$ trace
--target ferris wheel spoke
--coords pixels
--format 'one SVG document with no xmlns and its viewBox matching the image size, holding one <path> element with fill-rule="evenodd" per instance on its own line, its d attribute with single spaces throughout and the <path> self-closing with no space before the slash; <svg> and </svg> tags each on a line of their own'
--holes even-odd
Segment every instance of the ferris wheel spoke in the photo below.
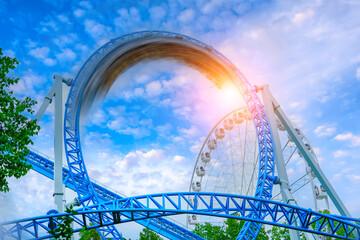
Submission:
<svg viewBox="0 0 360 240">
<path fill-rule="evenodd" d="M 231 131 L 227 131 L 229 132 L 229 136 L 230 150 L 230 154 L 232 166 L 233 176 L 235 191 L 236 194 L 238 190 L 238 189 L 236 181 L 235 177 L 236 178 L 235 168 L 233 156 L 233 152 L 232 141 Z"/>
<path fill-rule="evenodd" d="M 291 147 L 291 142 L 289 139 L 283 149 L 283 153 L 288 149 L 290 150 L 290 154 L 286 162 L 285 161 L 285 165 L 289 165 L 288 164 L 291 160 L 293 156 L 297 149 L 296 147 L 292 146 Z"/>
<path fill-rule="evenodd" d="M 256 174 L 255 176 L 257 169 L 258 171 L 258 161 L 256 161 L 251 176 L 251 180 L 249 181 L 253 184 L 255 183 L 254 178 L 255 180 Z M 250 194 L 250 190 L 255 186 L 252 186 L 250 184 L 247 190 L 246 195 L 249 195 Z M 257 159 L 259 156 L 258 154 L 258 156 Z"/>
<path fill-rule="evenodd" d="M 193 191 L 204 191 L 239 194 L 243 195 L 245 194 L 253 196 L 257 187 L 257 179 L 259 163 L 258 161 L 259 155 L 257 133 L 249 115 L 245 118 L 245 108 L 240 108 L 223 117 L 211 131 L 205 141 L 197 159 L 196 166 L 205 165 L 199 161 L 200 155 L 206 152 L 210 153 L 212 159 L 205 163 L 206 171 L 204 177 L 195 177 L 193 172 L 193 179 L 200 179 L 201 183 L 201 188 Z M 210 146 L 208 141 L 215 141 L 216 146 Z"/>
</svg>

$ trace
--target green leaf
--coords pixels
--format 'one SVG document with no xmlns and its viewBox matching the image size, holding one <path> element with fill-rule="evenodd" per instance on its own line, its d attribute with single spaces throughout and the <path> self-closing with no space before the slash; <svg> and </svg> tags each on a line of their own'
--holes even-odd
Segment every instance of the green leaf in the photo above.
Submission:
<svg viewBox="0 0 360 240">
<path fill-rule="evenodd" d="M 18 83 L 19 78 L 8 77 L 7 74 L 19 64 L 19 61 L 14 58 L 11 58 L 2 54 L 2 50 L 0 47 L 0 192 L 6 192 L 10 190 L 7 179 L 11 177 L 19 178 L 27 173 L 31 169 L 31 165 L 24 160 L 29 152 L 28 146 L 34 143 L 33 142 L 30 137 L 37 135 L 40 129 L 36 121 L 28 119 L 24 114 L 33 112 L 32 108 L 37 102 L 28 97 L 24 99 L 17 99 L 9 88 Z"/>
</svg>

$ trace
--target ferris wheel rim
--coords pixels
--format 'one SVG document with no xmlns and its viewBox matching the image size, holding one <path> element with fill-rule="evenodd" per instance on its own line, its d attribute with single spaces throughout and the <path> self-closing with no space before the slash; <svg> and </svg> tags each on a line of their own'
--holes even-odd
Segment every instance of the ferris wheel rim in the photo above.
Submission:
<svg viewBox="0 0 360 240">
<path fill-rule="evenodd" d="M 245 105 L 244 107 L 240 107 L 234 110 L 227 114 L 220 120 L 217 123 L 212 129 L 205 140 L 202 146 L 196 159 L 196 161 L 193 170 L 192 176 L 189 187 L 189 192 L 191 192 L 191 186 L 193 181 L 193 177 L 194 177 L 197 164 L 199 161 L 202 151 L 204 148 L 207 142 L 214 131 L 218 126 L 224 120 L 229 116 L 235 112 L 236 112 L 243 109 L 247 108 Z"/>
</svg>

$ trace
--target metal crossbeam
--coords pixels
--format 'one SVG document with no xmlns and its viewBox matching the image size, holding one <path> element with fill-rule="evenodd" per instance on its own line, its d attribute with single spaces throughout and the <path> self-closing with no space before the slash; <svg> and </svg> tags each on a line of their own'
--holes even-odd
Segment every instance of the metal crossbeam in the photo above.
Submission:
<svg viewBox="0 0 360 240">
<path fill-rule="evenodd" d="M 238 219 L 283 227 L 331 237 L 335 237 L 339 239 L 357 239 L 354 234 L 358 234 L 360 230 L 360 226 L 357 219 L 340 217 L 319 213 L 314 211 L 283 203 L 245 196 L 228 194 L 210 193 L 196 193 L 181 192 L 177 193 L 154 194 L 120 199 L 78 209 L 78 213 L 74 215 L 66 214 L 53 215 L 8 222 L 0 224 L 0 230 L 4 237 L 11 237 L 19 239 L 23 237 L 41 239 L 51 237 L 47 232 L 49 229 L 49 221 L 57 222 L 57 217 L 66 215 L 72 217 L 81 227 L 75 227 L 74 232 L 80 231 L 83 226 L 87 229 L 98 228 L 111 225 L 152 218 L 182 214 L 195 214 Z M 191 204 L 188 200 L 191 195 L 198 204 Z M 266 216 L 264 219 L 260 219 L 260 213 Z M 105 207 L 109 210 L 97 210 Z M 95 225 L 87 225 L 90 221 Z M 259 218 L 253 218 L 254 215 Z M 299 221 L 299 225 L 295 224 Z"/>
<path fill-rule="evenodd" d="M 69 94 L 65 109 L 64 132 L 65 147 L 69 168 L 71 178 L 81 177 L 82 181 L 78 182 L 74 181 L 79 201 L 85 206 L 96 204 L 101 201 L 99 197 L 96 193 L 87 173 L 81 149 L 79 131 L 79 123 L 80 113 L 82 105 L 86 105 L 86 100 L 94 97 L 91 89 L 99 89 L 103 84 L 108 85 L 113 84 L 98 81 L 99 77 L 93 78 L 101 72 L 103 72 L 126 50 L 129 54 L 134 49 L 145 44 L 151 46 L 152 42 L 175 43 L 180 47 L 185 46 L 197 51 L 201 51 L 203 55 L 214 61 L 222 67 L 225 71 L 229 73 L 229 77 L 242 93 L 245 101 L 253 119 L 258 139 L 259 149 L 259 172 L 256 193 L 256 197 L 266 199 L 270 199 L 273 185 L 274 173 L 274 157 L 270 127 L 262 104 L 254 88 L 238 69 L 225 57 L 210 46 L 187 36 L 175 33 L 163 31 L 145 31 L 128 34 L 112 40 L 98 49 L 85 63 L 80 70 L 75 79 Z M 249 237 L 254 240 L 261 226 L 260 224 L 245 223 L 239 238 L 246 238 L 250 228 L 254 229 Z M 219 88 L 222 84 L 224 79 L 220 77 L 211 79 Z M 198 59 L 189 53 L 188 57 Z M 100 211 L 103 207 L 99 205 Z"/>
<path fill-rule="evenodd" d="M 165 237 L 172 239 L 183 239 L 200 240 L 204 240 L 203 238 L 180 226 L 166 219 L 162 218 L 151 218 L 153 219 L 141 220 L 136 221 L 143 226 L 148 228 L 160 234 Z M 47 177 L 53 180 L 54 176 L 54 163 L 50 160 L 31 150 L 26 159 L 32 166 L 34 170 Z M 105 202 L 123 198 L 125 197 L 106 188 L 94 182 L 91 182 L 93 186 L 96 193 L 101 201 L 101 202 Z M 69 171 L 65 166 L 63 169 L 63 184 L 67 187 L 75 191 L 75 185 L 72 178 L 70 178 Z M 80 182 L 82 181 L 82 177 L 76 177 L 74 181 Z M 99 216 L 94 216 L 94 219 L 99 220 Z"/>
</svg>

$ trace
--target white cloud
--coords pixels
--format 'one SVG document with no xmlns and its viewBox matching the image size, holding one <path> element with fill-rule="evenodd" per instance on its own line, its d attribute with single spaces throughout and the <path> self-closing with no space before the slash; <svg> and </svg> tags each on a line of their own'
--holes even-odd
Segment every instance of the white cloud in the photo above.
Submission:
<svg viewBox="0 0 360 240">
<path fill-rule="evenodd" d="M 129 90 L 124 91 L 123 94 L 123 98 L 128 101 L 135 99 L 135 98 L 144 97 L 144 92 L 145 92 L 143 88 L 139 87 L 137 87 L 137 88 Z"/>
<path fill-rule="evenodd" d="M 74 16 L 79 18 L 83 16 L 85 14 L 85 10 L 81 9 L 76 9 L 76 11 L 75 9 L 73 13 L 74 15 Z"/>
<path fill-rule="evenodd" d="M 314 10 L 312 9 L 308 9 L 302 12 L 296 13 L 292 20 L 293 23 L 300 25 L 305 21 L 312 17 L 314 14 Z"/>
<path fill-rule="evenodd" d="M 190 172 L 193 166 L 189 166 L 186 161 L 188 159 L 182 155 L 170 152 L 166 150 L 157 148 L 153 148 L 133 150 L 123 154 L 117 152 L 114 147 L 107 148 L 102 148 L 99 152 L 95 152 L 87 156 L 87 166 L 90 176 L 116 190 L 120 186 L 125 185 L 128 187 L 119 189 L 127 195 L 136 195 L 150 193 L 176 191 L 186 190 L 188 186 L 188 182 L 183 180 L 190 177 Z M 93 139 L 97 138 L 94 134 Z"/>
<path fill-rule="evenodd" d="M 45 58 L 44 61 L 43 61 L 46 66 L 54 66 L 57 62 L 57 60 L 55 59 L 49 58 Z"/>
<path fill-rule="evenodd" d="M 55 38 L 54 38 L 53 42 L 58 46 L 61 48 L 65 46 L 66 45 L 73 43 L 77 38 L 77 35 L 73 33 L 69 33 L 66 35 L 62 35 L 58 36 Z"/>
<path fill-rule="evenodd" d="M 319 149 L 321 148 L 314 147 L 313 150 L 317 157 L 319 157 L 319 155 L 323 152 Z"/>
<path fill-rule="evenodd" d="M 108 121 L 107 126 L 108 128 L 117 132 L 121 134 L 130 135 L 136 139 L 140 139 L 144 137 L 150 136 L 151 132 L 150 130 L 154 128 L 152 124 L 152 119 L 143 119 L 139 121 L 139 117 L 138 115 L 134 113 L 129 113 L 131 114 L 127 114 L 122 117 L 121 116 L 111 121 Z"/>
<path fill-rule="evenodd" d="M 159 21 L 163 19 L 166 15 L 166 10 L 164 8 L 160 6 L 155 6 L 157 7 L 151 7 L 149 10 L 150 15 L 151 19 L 157 20 Z"/>
<path fill-rule="evenodd" d="M 178 155 L 177 155 L 175 156 L 174 157 L 174 161 L 178 162 L 182 162 L 186 161 L 186 158 L 182 156 Z"/>
<path fill-rule="evenodd" d="M 349 140 L 353 138 L 354 135 L 351 133 L 342 133 L 344 134 L 340 134 L 335 137 L 335 139 L 341 141 L 345 140 Z"/>
<path fill-rule="evenodd" d="M 47 58 L 48 55 L 50 51 L 51 50 L 47 47 L 41 47 L 37 48 L 30 50 L 29 54 L 34 57 L 39 59 L 43 59 Z"/>
<path fill-rule="evenodd" d="M 219 5 L 221 5 L 221 1 L 208 1 L 201 9 L 202 12 L 206 14 L 209 14 L 218 9 Z"/>
<path fill-rule="evenodd" d="M 111 28 L 97 22 L 93 20 L 87 19 L 86 19 L 84 23 L 85 27 L 85 31 L 89 33 L 94 39 L 98 39 L 106 37 L 110 33 L 111 29 Z"/>
<path fill-rule="evenodd" d="M 47 210 L 56 208 L 54 202 L 49 200 L 52 196 L 51 190 L 53 185 L 52 180 L 40 175 L 40 174 L 31 170 L 28 174 L 24 176 L 19 179 L 11 178 L 9 182 L 11 190 L 10 192 L 5 194 L 1 193 L 0 196 L 0 213 L 5 213 L 9 212 L 11 214 L 7 215 L 0 214 L 0 219 L 4 221 L 6 220 L 15 219 L 19 219 L 31 216 L 37 216 L 46 214 Z M 4 200 L 11 201 L 11 204 L 7 202 Z M 27 206 L 31 205 L 31 207 Z M 28 197 L 21 197 L 26 196 Z"/>
<path fill-rule="evenodd" d="M 200 130 L 195 126 L 191 126 L 191 127 L 187 129 L 188 128 L 179 128 L 178 130 L 180 134 L 179 135 L 186 138 L 191 139 L 196 139 L 200 134 Z"/>
<path fill-rule="evenodd" d="M 141 17 L 138 9 L 134 7 L 129 8 L 131 9 L 122 8 L 117 11 L 117 12 L 119 15 L 120 16 L 114 19 L 114 24 L 118 27 L 122 29 L 132 28 L 133 27 L 137 26 L 137 23 L 141 22 Z"/>
<path fill-rule="evenodd" d="M 61 15 L 61 14 L 56 17 L 58 18 L 60 22 L 68 24 L 70 24 L 68 17 L 64 16 L 66 15 Z"/>
<path fill-rule="evenodd" d="M 19 95 L 32 96 L 32 97 L 38 95 L 37 93 L 36 95 L 35 87 L 36 87 L 40 86 L 46 82 L 46 78 L 45 80 L 44 77 L 37 74 L 32 71 L 28 71 L 22 76 L 17 84 L 11 87 L 11 89 L 15 94 Z"/>
<path fill-rule="evenodd" d="M 336 138 L 333 139 L 340 141 L 350 141 L 352 146 L 360 146 L 360 136 L 354 135 L 353 133 L 350 132 L 346 133 L 340 134 L 334 137 Z"/>
<path fill-rule="evenodd" d="M 88 132 L 85 137 L 84 142 L 85 145 L 90 147 L 91 148 L 95 148 L 99 146 L 106 146 L 108 147 L 113 146 L 113 142 L 111 139 L 110 135 L 105 133 L 105 134 L 94 132 Z"/>
<path fill-rule="evenodd" d="M 355 56 L 350 59 L 350 63 L 359 63 L 360 61 L 360 54 L 359 54 Z"/>
<path fill-rule="evenodd" d="M 198 137 L 196 141 L 195 139 L 195 143 L 190 147 L 190 151 L 193 153 L 198 154 L 200 151 L 203 144 L 205 140 L 205 137 L 200 137 L 199 139 Z"/>
<path fill-rule="evenodd" d="M 160 125 L 155 128 L 159 136 L 164 137 L 169 137 L 171 131 L 173 127 L 172 126 L 170 123 L 167 123 L 163 125 Z"/>
<path fill-rule="evenodd" d="M 134 137 L 136 139 L 140 139 L 144 137 L 150 136 L 150 132 L 149 129 L 142 127 L 128 127 L 121 129 L 117 130 L 117 132 L 121 134 L 130 135 Z"/>
<path fill-rule="evenodd" d="M 350 174 L 345 176 L 350 180 L 351 180 L 351 182 L 355 183 L 360 184 L 360 175 Z"/>
<path fill-rule="evenodd" d="M 359 80 L 360 78 L 360 67 L 358 67 L 356 72 L 356 76 Z"/>
<path fill-rule="evenodd" d="M 90 9 L 92 8 L 91 4 L 87 1 L 81 1 L 79 4 L 80 6 L 85 8 Z"/>
<path fill-rule="evenodd" d="M 49 27 L 53 29 L 55 31 L 57 31 L 58 30 L 57 25 L 54 21 L 50 21 L 46 22 L 42 22 L 41 25 L 45 27 L 42 29 L 46 32 L 47 32 Z"/>
<path fill-rule="evenodd" d="M 187 23 L 193 20 L 195 15 L 195 11 L 192 9 L 187 9 L 181 12 L 180 13 L 178 17 L 178 19 L 180 22 L 184 22 Z"/>
<path fill-rule="evenodd" d="M 314 131 L 314 133 L 318 136 L 330 136 L 334 134 L 336 130 L 336 128 L 334 127 L 328 127 L 324 125 L 321 125 L 317 127 Z"/>
<path fill-rule="evenodd" d="M 289 118 L 294 125 L 300 128 L 304 126 L 305 121 L 303 117 L 299 115 L 290 115 Z"/>
<path fill-rule="evenodd" d="M 110 129 L 113 130 L 118 130 L 127 126 L 127 120 L 123 117 L 117 117 L 117 118 L 111 121 L 108 121 L 106 126 Z"/>
<path fill-rule="evenodd" d="M 30 39 L 27 39 L 25 45 L 26 47 L 30 49 L 36 47 L 38 43 L 35 42 Z"/>
<path fill-rule="evenodd" d="M 61 53 L 57 54 L 56 55 L 57 59 L 61 62 L 68 61 L 72 61 L 76 59 L 76 55 L 71 49 L 67 48 L 65 49 L 63 49 Z"/>
<path fill-rule="evenodd" d="M 16 57 L 15 56 L 15 52 L 11 50 L 3 50 L 3 54 L 12 58 Z"/>
<path fill-rule="evenodd" d="M 92 125 L 101 126 L 106 123 L 108 122 L 108 117 L 104 110 L 100 109 L 95 109 L 97 110 L 92 111 L 87 118 L 87 119 Z"/>
<path fill-rule="evenodd" d="M 160 81 L 153 81 L 146 85 L 146 92 L 148 97 L 155 97 L 161 94 L 162 92 L 162 85 Z"/>
<path fill-rule="evenodd" d="M 333 151 L 333 156 L 336 158 L 340 158 L 344 157 L 349 156 L 350 153 L 348 151 L 342 150 L 338 150 L 334 152 Z"/>
<path fill-rule="evenodd" d="M 164 153 L 162 150 L 158 149 L 153 149 L 149 150 L 140 150 L 132 151 L 126 154 L 123 158 L 116 161 L 114 165 L 120 168 L 119 170 L 125 171 L 129 173 L 131 173 L 134 167 L 138 166 L 139 163 L 142 162 L 142 166 L 146 167 L 145 166 L 150 164 L 155 166 L 161 162 L 160 160 L 164 159 Z M 133 181 L 137 181 L 137 179 L 133 179 Z M 134 170 L 139 169 L 138 167 Z"/>
<path fill-rule="evenodd" d="M 147 152 L 143 153 L 143 157 L 146 159 L 159 159 L 165 156 L 164 155 L 164 154 L 162 150 L 157 149 L 153 149 Z"/>
<path fill-rule="evenodd" d="M 189 106 L 186 106 L 182 107 L 173 109 L 175 110 L 173 111 L 175 115 L 182 117 L 185 119 L 189 120 L 194 112 L 192 108 Z"/>
<path fill-rule="evenodd" d="M 287 170 L 287 174 L 290 175 L 294 174 L 295 170 L 292 168 L 288 168 Z"/>
<path fill-rule="evenodd" d="M 122 105 L 119 105 L 119 106 L 107 108 L 107 112 L 112 116 L 118 118 L 120 116 L 125 114 L 126 107 Z"/>
<path fill-rule="evenodd" d="M 83 44 L 78 43 L 75 45 L 75 49 L 85 52 L 88 51 L 88 46 Z"/>
<path fill-rule="evenodd" d="M 302 104 L 298 102 L 292 102 L 294 103 L 290 103 L 289 106 L 292 108 L 298 108 L 302 106 Z"/>
</svg>

